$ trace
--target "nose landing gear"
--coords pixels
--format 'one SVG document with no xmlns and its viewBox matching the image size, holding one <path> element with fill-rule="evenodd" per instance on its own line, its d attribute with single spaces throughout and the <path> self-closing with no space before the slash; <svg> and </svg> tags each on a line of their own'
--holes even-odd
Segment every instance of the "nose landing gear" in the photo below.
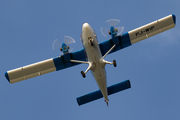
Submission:
<svg viewBox="0 0 180 120">
<path fill-rule="evenodd" d="M 91 46 L 95 45 L 93 43 L 93 39 L 90 37 L 88 37 L 89 42 Z"/>
<path fill-rule="evenodd" d="M 91 38 L 90 43 L 92 47 L 93 45 L 93 40 Z"/>
</svg>

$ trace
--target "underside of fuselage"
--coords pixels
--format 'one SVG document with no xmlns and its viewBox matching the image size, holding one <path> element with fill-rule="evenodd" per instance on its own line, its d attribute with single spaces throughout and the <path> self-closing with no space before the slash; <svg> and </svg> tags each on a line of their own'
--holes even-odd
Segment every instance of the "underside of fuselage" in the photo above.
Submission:
<svg viewBox="0 0 180 120">
<path fill-rule="evenodd" d="M 91 27 L 88 23 L 84 23 L 82 29 L 82 39 L 83 45 L 85 49 L 88 59 L 88 62 L 92 63 L 92 66 L 90 70 L 91 70 L 94 77 L 102 94 L 105 99 L 105 101 L 108 103 L 107 85 L 106 78 L 105 64 L 101 62 L 101 60 L 102 56 L 100 51 L 99 46 L 96 35 Z"/>
</svg>

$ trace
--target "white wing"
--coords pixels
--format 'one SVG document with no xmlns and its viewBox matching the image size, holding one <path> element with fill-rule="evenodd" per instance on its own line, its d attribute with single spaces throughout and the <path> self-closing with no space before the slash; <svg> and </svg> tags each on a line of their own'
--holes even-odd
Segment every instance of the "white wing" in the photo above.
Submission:
<svg viewBox="0 0 180 120">
<path fill-rule="evenodd" d="M 8 79 L 10 83 L 13 83 L 28 79 L 33 77 L 40 76 L 40 75 L 55 71 L 56 71 L 56 68 L 53 61 L 53 57 L 52 59 L 45 60 L 37 63 L 31 64 L 26 66 L 11 70 L 6 72 L 5 75 L 6 77 L 8 74 Z"/>
<path fill-rule="evenodd" d="M 174 27 L 175 27 L 175 15 L 170 15 L 168 16 L 167 16 L 163 18 L 156 21 L 155 21 L 143 26 L 128 32 L 132 45 L 133 44 L 140 41 L 155 35 L 165 31 Z"/>
</svg>

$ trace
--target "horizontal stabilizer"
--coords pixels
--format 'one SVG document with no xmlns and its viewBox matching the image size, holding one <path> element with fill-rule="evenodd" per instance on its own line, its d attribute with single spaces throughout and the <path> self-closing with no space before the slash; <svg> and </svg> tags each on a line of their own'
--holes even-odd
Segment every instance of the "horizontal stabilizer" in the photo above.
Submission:
<svg viewBox="0 0 180 120">
<path fill-rule="evenodd" d="M 93 92 L 77 98 L 77 101 L 79 105 L 82 105 L 89 102 L 102 98 L 103 96 L 100 90 Z M 121 82 L 117 84 L 111 86 L 107 88 L 108 92 L 108 95 L 114 94 L 114 93 L 122 91 L 126 89 L 131 88 L 131 85 L 129 80 L 128 80 Z"/>
</svg>

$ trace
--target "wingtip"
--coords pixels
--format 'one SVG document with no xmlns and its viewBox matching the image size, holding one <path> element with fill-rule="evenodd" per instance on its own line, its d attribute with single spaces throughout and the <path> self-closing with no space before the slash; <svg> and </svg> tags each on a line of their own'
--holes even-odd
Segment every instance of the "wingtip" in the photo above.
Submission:
<svg viewBox="0 0 180 120">
<path fill-rule="evenodd" d="M 9 77 L 7 72 L 5 72 L 5 76 L 9 83 L 10 83 Z"/>
<path fill-rule="evenodd" d="M 173 13 L 172 15 L 174 23 L 175 25 L 176 23 L 176 17 Z"/>
</svg>

